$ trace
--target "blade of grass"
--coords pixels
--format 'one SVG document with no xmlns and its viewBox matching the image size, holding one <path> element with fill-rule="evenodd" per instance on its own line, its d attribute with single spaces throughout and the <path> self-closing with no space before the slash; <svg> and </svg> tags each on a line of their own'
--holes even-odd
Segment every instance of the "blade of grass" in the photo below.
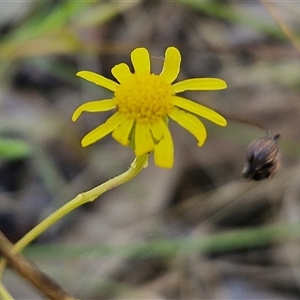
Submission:
<svg viewBox="0 0 300 300">
<path fill-rule="evenodd" d="M 154 240 L 144 243 L 119 246 L 91 245 L 93 246 L 76 246 L 38 245 L 28 247 L 24 252 L 28 255 L 53 256 L 63 256 L 87 254 L 90 253 L 102 255 L 112 255 L 121 254 L 131 256 L 147 257 L 158 256 L 170 257 L 183 252 L 199 251 L 205 253 L 229 251 L 246 248 L 251 248 L 282 243 L 295 240 L 300 238 L 300 222 L 293 224 L 275 224 L 257 228 L 245 229 L 220 233 L 216 233 L 196 238 L 194 237 L 183 238 L 174 240 L 163 239 L 159 240 Z"/>
<path fill-rule="evenodd" d="M 0 157 L 5 159 L 8 160 L 12 160 L 24 158 L 28 157 L 32 154 L 32 150 L 30 146 L 25 142 L 19 139 L 14 139 L 0 137 Z"/>
<path fill-rule="evenodd" d="M 284 40 L 285 36 L 280 31 L 276 29 L 272 26 L 266 23 L 263 23 L 255 17 L 255 15 L 250 16 L 234 10 L 232 6 L 226 3 L 206 1 L 195 1 L 175 0 L 182 4 L 190 7 L 196 10 L 198 10 L 207 14 L 218 18 L 222 20 L 238 23 L 252 28 L 264 33 L 270 36 L 280 40 Z"/>
</svg>

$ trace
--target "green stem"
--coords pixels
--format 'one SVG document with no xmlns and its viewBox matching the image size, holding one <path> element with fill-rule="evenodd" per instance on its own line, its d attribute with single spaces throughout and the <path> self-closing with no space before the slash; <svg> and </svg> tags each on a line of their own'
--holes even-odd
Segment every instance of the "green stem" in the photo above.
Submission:
<svg viewBox="0 0 300 300">
<path fill-rule="evenodd" d="M 125 172 L 90 190 L 77 195 L 77 196 L 68 202 L 45 219 L 31 230 L 25 235 L 16 243 L 12 249 L 13 252 L 16 253 L 20 251 L 35 239 L 39 236 L 52 225 L 59 220 L 64 216 L 72 211 L 76 208 L 88 202 L 94 201 L 98 196 L 111 189 L 129 181 L 135 177 L 142 169 L 147 162 L 148 155 L 142 155 L 142 156 L 135 158 L 129 169 Z M 5 266 L 5 260 L 0 261 L 0 276 L 3 271 Z"/>
<path fill-rule="evenodd" d="M 8 300 L 14 300 L 14 299 L 7 290 L 1 281 L 0 282 L 0 295 L 1 299 Z"/>
</svg>

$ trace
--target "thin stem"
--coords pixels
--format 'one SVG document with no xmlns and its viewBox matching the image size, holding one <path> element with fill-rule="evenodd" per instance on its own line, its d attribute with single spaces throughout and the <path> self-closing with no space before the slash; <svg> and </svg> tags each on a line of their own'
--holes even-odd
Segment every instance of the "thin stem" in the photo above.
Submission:
<svg viewBox="0 0 300 300">
<path fill-rule="evenodd" d="M 147 162 L 148 155 L 142 155 L 142 156 L 135 158 L 129 169 L 125 172 L 90 190 L 77 195 L 77 196 L 68 202 L 45 219 L 31 230 L 25 235 L 16 243 L 12 249 L 13 253 L 16 253 L 20 251 L 40 235 L 52 225 L 59 220 L 64 216 L 72 211 L 76 208 L 88 202 L 94 201 L 98 196 L 111 189 L 127 182 L 134 178 L 142 169 Z M 3 259 L 0 264 L 0 276 L 5 266 L 5 262 Z"/>
<path fill-rule="evenodd" d="M 234 115 L 230 115 L 222 113 L 222 114 L 227 120 L 231 120 L 232 121 L 241 123 L 250 125 L 261 129 L 265 131 L 268 136 L 269 136 L 270 133 L 268 129 L 263 126 L 263 125 L 258 122 L 251 120 L 239 117 Z"/>
</svg>

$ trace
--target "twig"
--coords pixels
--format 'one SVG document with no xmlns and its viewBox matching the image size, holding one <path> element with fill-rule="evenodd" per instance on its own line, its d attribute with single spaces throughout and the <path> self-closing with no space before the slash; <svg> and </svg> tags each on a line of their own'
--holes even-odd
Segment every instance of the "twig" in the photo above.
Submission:
<svg viewBox="0 0 300 300">
<path fill-rule="evenodd" d="M 73 300 L 77 299 L 70 295 L 64 290 L 55 282 L 49 277 L 36 268 L 32 263 L 27 260 L 22 256 L 18 254 L 13 253 L 12 249 L 13 245 L 0 231 L 0 254 L 6 259 L 8 264 L 11 268 L 17 272 L 25 279 L 29 282 L 50 299 L 55 300 Z"/>
</svg>

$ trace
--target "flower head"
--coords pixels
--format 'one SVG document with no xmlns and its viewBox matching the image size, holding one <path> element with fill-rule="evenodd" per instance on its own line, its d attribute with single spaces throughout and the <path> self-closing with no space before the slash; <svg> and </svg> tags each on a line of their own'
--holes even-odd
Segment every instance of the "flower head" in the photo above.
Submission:
<svg viewBox="0 0 300 300">
<path fill-rule="evenodd" d="M 113 110 L 113 115 L 104 123 L 94 129 L 83 138 L 81 143 L 84 148 L 111 133 L 113 138 L 125 146 L 131 145 L 136 156 L 153 152 L 155 164 L 160 167 L 171 168 L 174 162 L 174 149 L 172 137 L 168 127 L 168 119 L 172 119 L 191 133 L 198 141 L 198 146 L 202 146 L 205 141 L 207 133 L 203 123 L 196 117 L 199 116 L 209 120 L 220 126 L 226 126 L 226 121 L 219 113 L 199 104 L 175 94 L 189 90 L 217 90 L 226 88 L 226 84 L 223 80 L 215 78 L 194 78 L 171 84 L 177 78 L 180 68 L 181 55 L 176 47 L 169 47 L 166 51 L 162 72 L 158 75 L 150 72 L 150 57 L 146 48 L 137 48 L 130 54 L 135 73 L 131 73 L 128 65 L 124 63 L 118 64 L 112 68 L 112 73 L 118 82 L 111 80 L 96 73 L 88 71 L 80 71 L 76 75 L 114 92 L 113 98 L 88 102 L 78 107 L 71 118 L 75 122 L 82 112 L 97 112 Z"/>
</svg>

